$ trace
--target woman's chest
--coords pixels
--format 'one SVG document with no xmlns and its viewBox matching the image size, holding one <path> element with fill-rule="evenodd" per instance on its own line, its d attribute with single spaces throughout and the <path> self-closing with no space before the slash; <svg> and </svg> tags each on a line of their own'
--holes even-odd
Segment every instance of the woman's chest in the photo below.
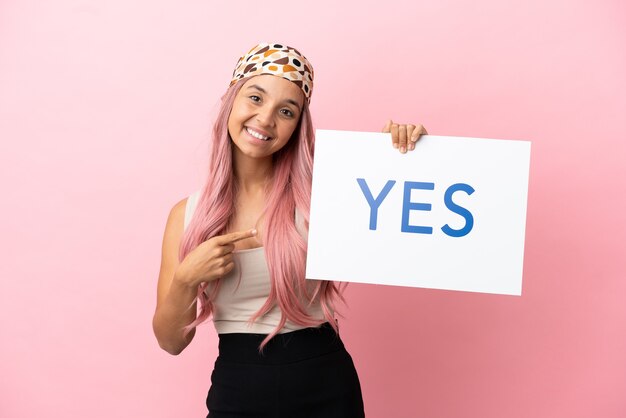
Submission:
<svg viewBox="0 0 626 418">
<path fill-rule="evenodd" d="M 245 231 L 253 228 L 257 230 L 257 235 L 253 237 L 242 240 L 235 243 L 235 250 L 241 250 L 257 248 L 263 245 L 262 237 L 263 235 L 263 228 L 262 215 L 264 208 L 264 201 L 260 199 L 239 199 L 236 203 L 235 210 L 230 220 L 229 227 L 227 232 Z"/>
</svg>

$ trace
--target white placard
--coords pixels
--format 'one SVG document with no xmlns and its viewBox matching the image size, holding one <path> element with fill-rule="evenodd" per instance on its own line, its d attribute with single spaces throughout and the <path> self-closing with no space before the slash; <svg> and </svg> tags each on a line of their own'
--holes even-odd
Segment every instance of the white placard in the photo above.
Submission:
<svg viewBox="0 0 626 418">
<path fill-rule="evenodd" d="M 415 150 L 402 154 L 391 146 L 390 134 L 343 131 L 317 130 L 316 137 L 306 273 L 306 278 L 515 295 L 521 295 L 524 244 L 530 153 L 530 141 L 519 141 L 425 135 L 417 142 Z"/>
</svg>

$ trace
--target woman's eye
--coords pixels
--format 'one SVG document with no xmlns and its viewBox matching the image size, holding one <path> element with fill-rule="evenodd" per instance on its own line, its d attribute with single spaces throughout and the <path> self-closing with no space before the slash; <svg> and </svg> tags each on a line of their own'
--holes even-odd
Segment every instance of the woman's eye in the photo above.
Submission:
<svg viewBox="0 0 626 418">
<path fill-rule="evenodd" d="M 293 112 L 288 109 L 282 109 L 281 112 L 285 115 L 290 117 L 294 117 Z"/>
<path fill-rule="evenodd" d="M 256 102 L 260 101 L 260 97 L 258 96 L 252 95 L 254 96 L 250 96 L 250 99 Z"/>
</svg>

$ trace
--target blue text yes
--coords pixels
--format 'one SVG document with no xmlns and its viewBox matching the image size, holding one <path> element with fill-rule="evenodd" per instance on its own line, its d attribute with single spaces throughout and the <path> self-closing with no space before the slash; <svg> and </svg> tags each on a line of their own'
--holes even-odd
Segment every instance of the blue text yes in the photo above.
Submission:
<svg viewBox="0 0 626 418">
<path fill-rule="evenodd" d="M 431 211 L 431 203 L 420 203 L 411 201 L 411 190 L 417 189 L 422 190 L 434 190 L 435 184 L 428 182 L 422 182 L 404 181 L 404 187 L 401 231 L 408 233 L 429 234 L 433 234 L 433 228 L 428 226 L 409 225 L 409 215 L 411 210 Z M 463 183 L 457 183 L 448 187 L 445 192 L 444 199 L 445 206 L 451 211 L 459 215 L 465 219 L 465 225 L 460 229 L 453 229 L 447 224 L 440 228 L 445 234 L 451 237 L 462 237 L 470 233 L 473 227 L 474 221 L 473 215 L 469 210 L 454 203 L 452 199 L 453 194 L 460 191 L 470 195 L 475 191 L 470 185 Z M 370 207 L 370 215 L 369 230 L 376 230 L 378 209 L 383 201 L 396 183 L 396 180 L 389 180 L 375 198 L 364 178 L 357 178 L 358 183 Z"/>
</svg>

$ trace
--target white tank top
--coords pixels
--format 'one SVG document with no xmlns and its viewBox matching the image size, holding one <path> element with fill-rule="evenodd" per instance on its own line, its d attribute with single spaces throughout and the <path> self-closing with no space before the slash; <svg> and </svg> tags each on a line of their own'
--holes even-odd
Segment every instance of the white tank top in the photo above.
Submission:
<svg viewBox="0 0 626 418">
<path fill-rule="evenodd" d="M 236 267 L 226 276 L 221 279 L 220 289 L 213 302 L 213 322 L 218 333 L 254 333 L 267 334 L 272 332 L 279 324 L 281 315 L 280 307 L 276 306 L 265 315 L 259 318 L 252 325 L 247 322 L 263 305 L 269 296 L 271 287 L 270 276 L 263 247 L 253 249 L 239 250 L 233 252 Z M 187 199 L 184 222 L 184 229 L 188 227 L 198 202 L 200 191 L 196 191 Z M 323 310 L 317 298 L 308 309 L 309 314 L 316 319 L 324 320 Z M 304 327 L 287 320 L 280 333 L 295 331 Z M 308 289 L 311 294 L 318 280 L 306 280 Z M 296 212 L 296 224 L 301 234 L 304 229 L 300 218 Z"/>
</svg>

